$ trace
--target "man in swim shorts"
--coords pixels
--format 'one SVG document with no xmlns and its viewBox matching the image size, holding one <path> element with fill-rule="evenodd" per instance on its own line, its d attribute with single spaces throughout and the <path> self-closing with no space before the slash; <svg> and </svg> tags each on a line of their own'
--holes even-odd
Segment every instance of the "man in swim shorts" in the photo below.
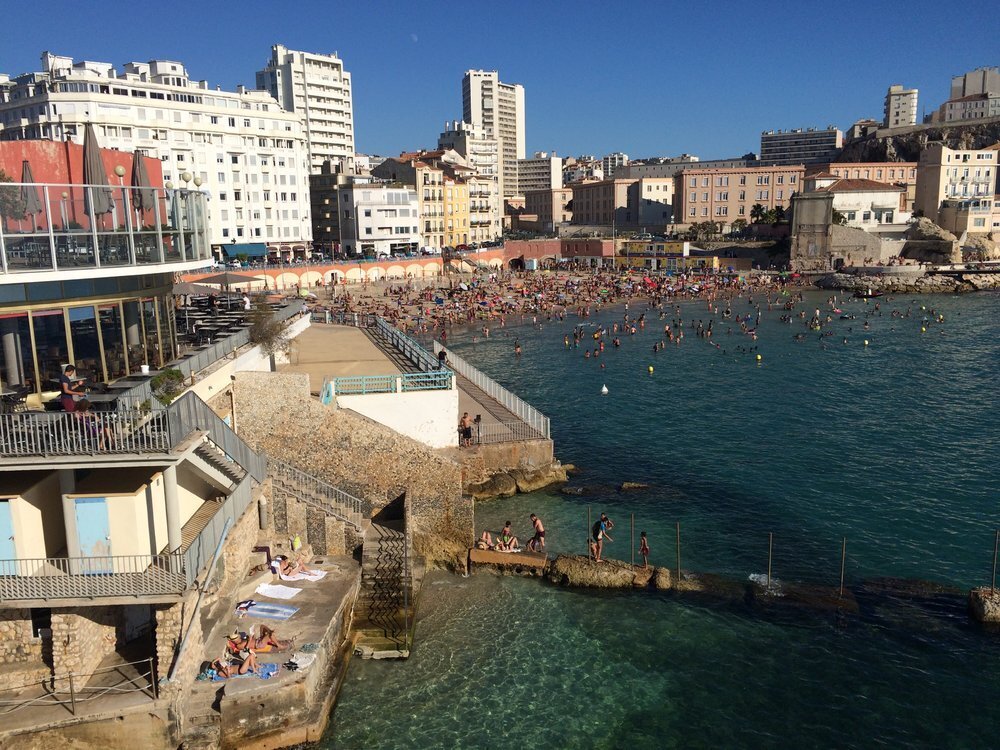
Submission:
<svg viewBox="0 0 1000 750">
<path fill-rule="evenodd" d="M 544 551 L 545 545 L 545 530 L 540 518 L 533 512 L 530 516 L 534 530 L 534 535 L 529 541 L 527 545 L 528 549 L 534 552 L 539 551 Z"/>
</svg>

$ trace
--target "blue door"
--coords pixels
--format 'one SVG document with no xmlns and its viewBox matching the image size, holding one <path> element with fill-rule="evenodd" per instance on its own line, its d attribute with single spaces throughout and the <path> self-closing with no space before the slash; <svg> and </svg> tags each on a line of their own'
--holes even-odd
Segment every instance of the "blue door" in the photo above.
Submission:
<svg viewBox="0 0 1000 750">
<path fill-rule="evenodd" d="M 8 500 L 0 500 L 0 561 L 16 559 L 10 503 Z"/>
<path fill-rule="evenodd" d="M 110 533 L 106 497 L 91 497 L 89 498 L 75 498 L 75 504 L 77 533 L 82 557 L 91 559 L 83 562 L 80 572 L 85 574 L 90 573 L 112 573 Z"/>
</svg>

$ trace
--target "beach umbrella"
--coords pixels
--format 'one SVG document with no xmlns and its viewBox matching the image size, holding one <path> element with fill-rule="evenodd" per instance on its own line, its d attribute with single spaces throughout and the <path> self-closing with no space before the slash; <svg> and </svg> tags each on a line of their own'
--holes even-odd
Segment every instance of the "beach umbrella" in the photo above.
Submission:
<svg viewBox="0 0 1000 750">
<path fill-rule="evenodd" d="M 113 206 L 113 190 L 108 184 L 108 177 L 101 158 L 100 149 L 92 123 L 88 123 L 85 128 L 83 152 L 83 181 L 85 185 L 96 186 L 85 190 L 85 210 L 93 219 L 100 215 L 110 213 Z"/>
<path fill-rule="evenodd" d="M 30 215 L 32 219 L 33 232 L 36 228 L 35 216 L 44 209 L 37 192 L 37 188 L 33 186 L 34 180 L 28 159 L 22 161 L 21 192 L 21 197 L 24 202 L 24 207 L 25 215 Z"/>
<path fill-rule="evenodd" d="M 137 152 L 133 156 L 133 160 L 131 176 L 133 206 L 139 214 L 138 227 L 142 226 L 141 216 L 143 211 L 153 209 L 156 198 L 155 191 L 152 189 L 143 156 Z"/>
</svg>

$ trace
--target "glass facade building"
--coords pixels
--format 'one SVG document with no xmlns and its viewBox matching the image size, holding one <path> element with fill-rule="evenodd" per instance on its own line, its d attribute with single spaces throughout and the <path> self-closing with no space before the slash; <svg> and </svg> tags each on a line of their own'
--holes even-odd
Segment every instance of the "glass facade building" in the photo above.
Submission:
<svg viewBox="0 0 1000 750">
<path fill-rule="evenodd" d="M 106 381 L 141 372 L 143 364 L 154 370 L 178 356 L 172 292 L 174 274 L 206 265 L 212 260 L 205 225 L 205 195 L 198 191 L 151 189 L 138 190 L 126 187 L 2 183 L 0 191 L 0 391 L 24 389 L 34 392 L 58 390 L 58 378 L 66 364 L 75 364 L 80 375 L 92 381 Z M 91 209 L 102 207 L 99 190 L 107 197 L 103 214 Z"/>
</svg>

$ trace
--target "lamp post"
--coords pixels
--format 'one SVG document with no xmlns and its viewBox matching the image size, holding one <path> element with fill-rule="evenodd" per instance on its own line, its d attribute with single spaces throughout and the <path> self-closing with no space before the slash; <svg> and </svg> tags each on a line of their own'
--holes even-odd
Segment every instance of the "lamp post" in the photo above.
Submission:
<svg viewBox="0 0 1000 750">
<path fill-rule="evenodd" d="M 62 224 L 62 228 L 63 232 L 68 232 L 68 220 L 67 201 L 69 197 L 68 191 L 63 191 L 61 194 L 60 209 Z"/>
<path fill-rule="evenodd" d="M 122 196 L 124 195 L 123 180 L 126 171 L 122 165 L 117 165 L 114 170 L 114 174 L 119 178 L 119 188 L 120 186 L 119 200 L 123 200 Z M 113 231 L 118 232 L 117 212 L 118 200 L 112 200 Z"/>
</svg>

